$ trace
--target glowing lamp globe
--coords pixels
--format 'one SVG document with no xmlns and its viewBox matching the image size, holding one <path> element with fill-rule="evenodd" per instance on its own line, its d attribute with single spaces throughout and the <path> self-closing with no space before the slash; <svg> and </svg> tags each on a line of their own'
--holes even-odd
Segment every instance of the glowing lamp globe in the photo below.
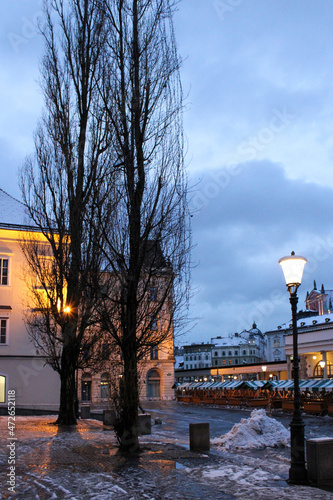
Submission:
<svg viewBox="0 0 333 500">
<path fill-rule="evenodd" d="M 304 269 L 304 267 L 307 261 L 304 257 L 295 255 L 293 251 L 290 256 L 282 258 L 278 261 L 282 268 L 287 286 L 289 289 L 294 287 L 295 291 L 301 283 Z"/>
</svg>

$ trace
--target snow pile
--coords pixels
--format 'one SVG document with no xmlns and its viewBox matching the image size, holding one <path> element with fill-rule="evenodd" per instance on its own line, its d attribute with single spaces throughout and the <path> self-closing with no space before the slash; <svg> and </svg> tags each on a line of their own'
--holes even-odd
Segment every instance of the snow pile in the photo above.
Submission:
<svg viewBox="0 0 333 500">
<path fill-rule="evenodd" d="M 289 446 L 290 433 L 281 423 L 274 419 L 267 416 L 264 409 L 252 411 L 250 419 L 241 419 L 240 423 L 235 425 L 228 433 L 223 436 L 211 440 L 212 444 L 222 447 L 228 450 L 237 449 L 261 449 L 267 447 Z"/>
</svg>

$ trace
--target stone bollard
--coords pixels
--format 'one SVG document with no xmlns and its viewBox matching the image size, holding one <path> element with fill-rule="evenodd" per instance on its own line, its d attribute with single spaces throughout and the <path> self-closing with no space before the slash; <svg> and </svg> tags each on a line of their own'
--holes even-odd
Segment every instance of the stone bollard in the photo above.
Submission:
<svg viewBox="0 0 333 500">
<path fill-rule="evenodd" d="M 306 442 L 307 459 L 308 479 L 318 484 L 333 481 L 333 438 L 325 437 L 320 438 L 308 439 Z"/>
<path fill-rule="evenodd" d="M 138 417 L 138 435 L 146 435 L 151 434 L 151 415 L 149 414 L 139 414 Z"/>
<path fill-rule="evenodd" d="M 208 451 L 210 448 L 210 440 L 209 423 L 201 423 L 195 424 L 189 423 L 190 447 L 190 451 Z"/>
<path fill-rule="evenodd" d="M 110 409 L 112 410 L 103 410 L 103 425 L 110 426 L 114 426 L 115 422 L 116 415 L 114 410 Z"/>
<path fill-rule="evenodd" d="M 90 406 L 81 406 L 81 419 L 89 419 L 90 417 Z"/>
</svg>

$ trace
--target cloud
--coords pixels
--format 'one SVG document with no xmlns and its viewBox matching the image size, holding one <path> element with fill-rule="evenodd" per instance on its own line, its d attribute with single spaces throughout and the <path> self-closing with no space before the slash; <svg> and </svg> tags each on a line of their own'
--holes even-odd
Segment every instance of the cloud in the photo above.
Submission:
<svg viewBox="0 0 333 500">
<path fill-rule="evenodd" d="M 193 256 L 198 265 L 193 271 L 193 283 L 199 290 L 194 300 L 194 308 L 197 314 L 204 317 L 195 330 L 200 335 L 215 336 L 250 327 L 254 319 L 262 330 L 268 330 L 287 320 L 290 314 L 288 297 L 285 290 L 282 272 L 277 262 L 279 258 L 293 251 L 305 255 L 309 261 L 301 292 L 300 308 L 304 308 L 305 289 L 312 289 L 312 280 L 318 276 L 319 280 L 323 277 L 327 285 L 333 284 L 333 272 L 329 270 L 332 266 L 333 256 L 332 200 L 333 188 L 288 178 L 283 167 L 267 160 L 239 165 L 236 173 L 225 186 L 217 182 L 225 177 L 223 170 L 202 172 L 200 184 L 196 184 L 197 178 L 191 179 L 195 186 L 191 203 L 193 212 L 193 238 L 196 245 Z"/>
</svg>

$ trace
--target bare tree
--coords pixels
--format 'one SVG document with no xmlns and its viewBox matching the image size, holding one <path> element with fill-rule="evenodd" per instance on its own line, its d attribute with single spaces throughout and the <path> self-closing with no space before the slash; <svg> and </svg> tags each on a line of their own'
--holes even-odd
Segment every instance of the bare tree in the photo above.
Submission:
<svg viewBox="0 0 333 500">
<path fill-rule="evenodd" d="M 111 156 L 110 137 L 106 111 L 97 84 L 102 75 L 101 65 L 106 37 L 105 14 L 105 2 L 98 0 L 51 0 L 44 3 L 45 15 L 45 25 L 41 30 L 45 44 L 45 54 L 41 64 L 41 86 L 44 96 L 45 110 L 35 136 L 35 152 L 26 162 L 21 172 L 21 187 L 24 201 L 28 207 L 33 224 L 44 234 L 45 241 L 44 245 L 32 234 L 21 243 L 30 271 L 37 279 L 37 286 L 31 281 L 31 290 L 34 303 L 27 318 L 28 329 L 40 347 L 49 357 L 49 362 L 60 374 L 61 388 L 58 424 L 75 424 L 75 370 L 86 357 L 81 355 L 94 340 L 94 336 L 86 336 L 87 329 L 96 324 L 96 302 L 101 265 L 101 242 L 102 234 L 94 221 L 99 206 L 103 204 L 102 195 L 108 195 L 106 179 L 110 179 Z"/>
<path fill-rule="evenodd" d="M 172 21 L 174 5 L 170 0 L 109 0 L 107 4 L 108 34 L 103 76 L 100 87 L 110 122 L 118 174 L 113 185 L 115 194 L 110 205 L 101 206 L 100 217 L 104 240 L 104 252 L 110 293 L 106 290 L 104 306 L 100 311 L 102 328 L 110 334 L 119 347 L 123 368 L 119 396 L 119 417 L 117 425 L 117 435 L 123 448 L 134 450 L 139 446 L 137 431 L 137 410 L 139 402 L 138 381 L 138 362 L 146 357 L 150 349 L 161 344 L 172 332 L 183 312 L 181 306 L 185 304 L 188 296 L 190 234 L 186 192 L 186 180 L 183 161 L 182 92 L 179 74 L 180 61 L 177 53 Z"/>
</svg>

